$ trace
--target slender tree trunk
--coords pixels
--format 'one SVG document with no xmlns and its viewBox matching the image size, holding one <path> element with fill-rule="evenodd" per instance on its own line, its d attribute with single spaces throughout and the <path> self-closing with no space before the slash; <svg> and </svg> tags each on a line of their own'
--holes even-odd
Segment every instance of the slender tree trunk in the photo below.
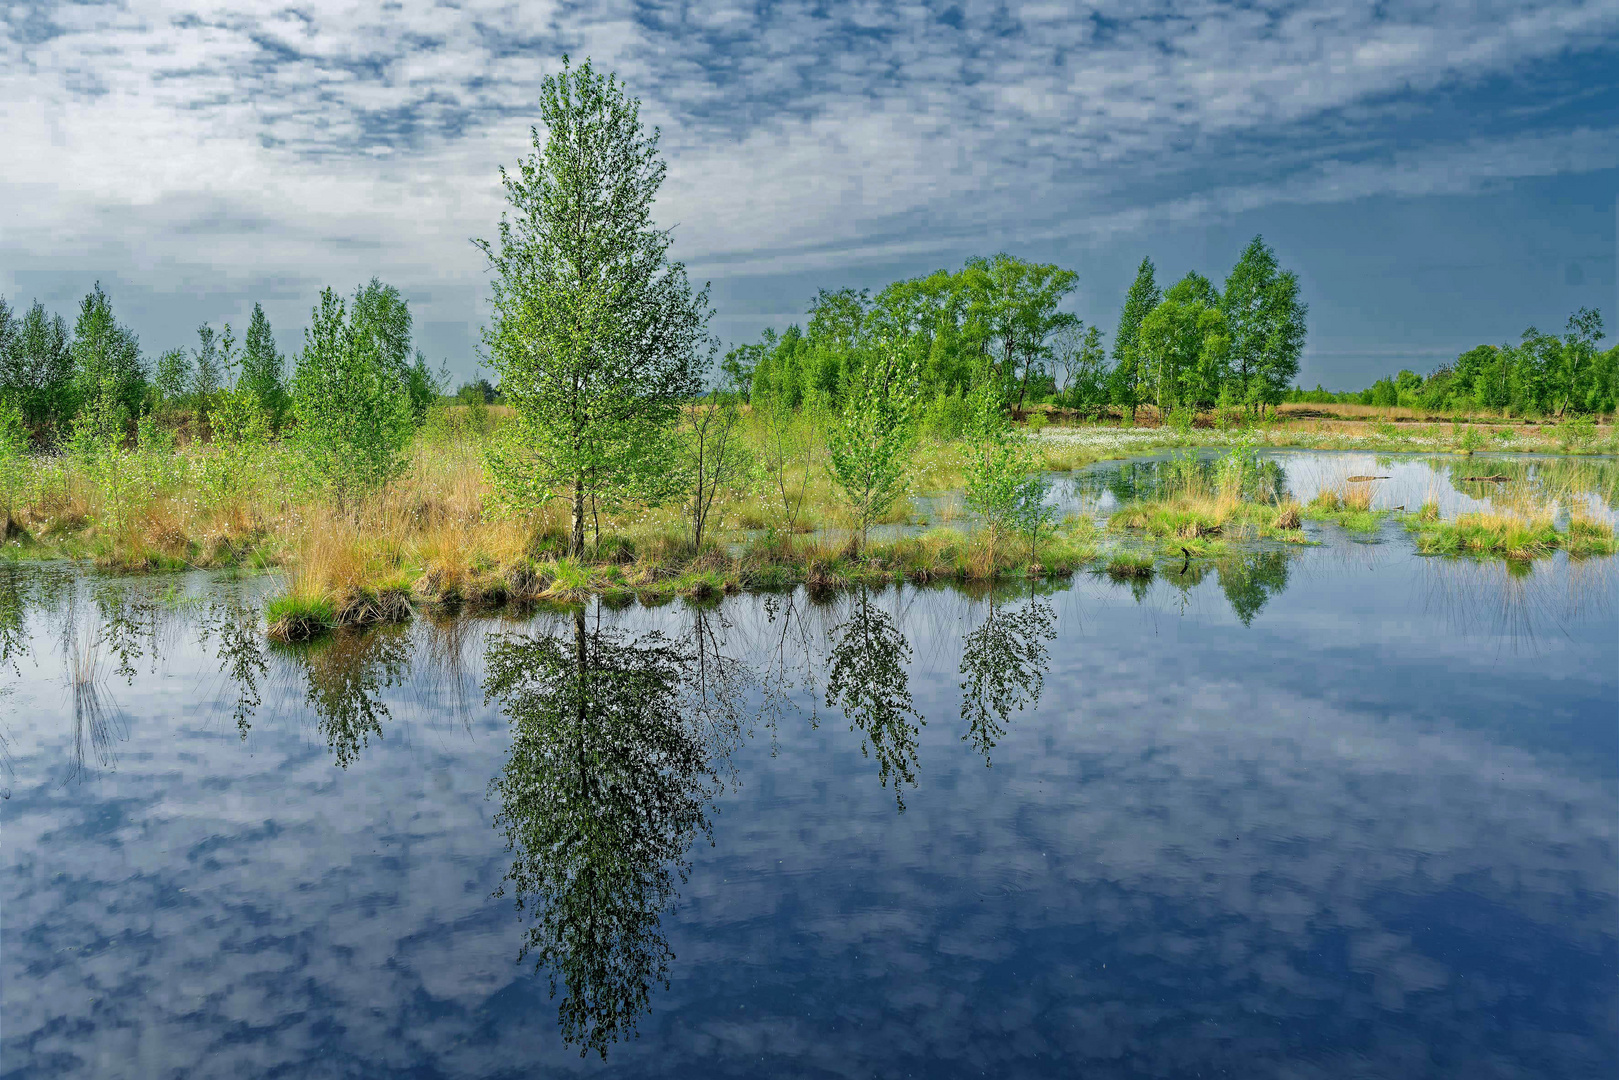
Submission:
<svg viewBox="0 0 1619 1080">
<path fill-rule="evenodd" d="M 576 476 L 574 487 L 572 507 L 572 527 L 571 554 L 576 558 L 583 558 L 585 546 L 584 490 L 582 476 Z"/>
</svg>

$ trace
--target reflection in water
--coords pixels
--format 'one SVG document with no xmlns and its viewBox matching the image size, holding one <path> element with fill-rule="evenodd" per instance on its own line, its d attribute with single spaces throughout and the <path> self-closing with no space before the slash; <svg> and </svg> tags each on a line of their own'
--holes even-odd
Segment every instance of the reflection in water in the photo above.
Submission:
<svg viewBox="0 0 1619 1080">
<path fill-rule="evenodd" d="M 1193 589 L 1203 584 L 1212 573 L 1232 612 L 1247 627 L 1270 600 L 1288 587 L 1290 563 L 1301 554 L 1292 548 L 1282 550 L 1230 551 L 1213 558 L 1192 559 L 1188 554 L 1181 562 L 1163 571 L 1162 575 L 1180 594 L 1183 611 Z M 1150 595 L 1154 578 L 1133 577 L 1112 583 L 1128 588 L 1137 603 L 1142 603 Z"/>
<path fill-rule="evenodd" d="M 259 607 L 230 596 L 214 606 L 203 617 L 199 641 L 206 646 L 211 638 L 217 640 L 217 654 L 221 671 L 235 689 L 236 695 L 233 717 L 241 737 L 245 739 L 251 727 L 251 722 L 261 702 L 261 684 L 269 671 Z"/>
<path fill-rule="evenodd" d="M 1575 500 L 1586 502 L 1589 509 L 1619 510 L 1619 464 L 1610 458 L 1577 457 L 1559 458 L 1520 458 L 1502 457 L 1458 459 L 1449 457 L 1425 459 L 1425 463 L 1438 474 L 1444 475 L 1454 491 L 1473 499 L 1498 505 L 1519 503 L 1568 505 Z"/>
<path fill-rule="evenodd" d="M 1288 580 L 1289 556 L 1286 552 L 1275 551 L 1246 552 L 1234 557 L 1220 560 L 1216 565 L 1219 585 L 1239 620 L 1247 627 L 1271 597 L 1285 590 Z"/>
<path fill-rule="evenodd" d="M 25 575 L 15 564 L 0 564 L 0 666 L 8 666 L 16 671 L 16 660 L 28 652 L 29 642 L 25 624 L 27 606 L 25 590 L 32 575 Z"/>
<path fill-rule="evenodd" d="M 1425 612 L 1442 619 L 1449 633 L 1464 637 L 1487 630 L 1491 636 L 1508 644 L 1513 651 L 1535 651 L 1539 634 L 1549 627 L 1566 635 L 1568 623 L 1611 618 L 1615 562 L 1611 559 L 1572 559 L 1558 555 L 1562 573 L 1536 572 L 1534 563 L 1520 560 L 1479 561 L 1435 558 L 1422 560 Z"/>
<path fill-rule="evenodd" d="M 654 632 L 632 639 L 614 629 L 588 628 L 584 611 L 573 614 L 572 635 L 493 639 L 486 654 L 486 694 L 499 702 L 511 722 L 512 746 L 504 771 L 490 785 L 500 804 L 495 826 L 503 830 L 514 861 L 505 878 L 528 920 L 522 953 L 550 972 L 552 995 L 564 991 L 558 1013 L 564 1037 L 584 1054 L 593 1048 L 605 1059 L 607 1046 L 633 1033 L 655 979 L 667 983 L 667 964 L 673 957 L 660 923 L 675 898 L 675 875 L 685 878 L 688 848 L 696 834 L 707 829 L 706 809 L 718 786 L 714 762 L 730 748 L 714 744 L 711 703 L 723 700 L 724 665 L 702 657 L 708 630 L 699 619 L 694 649 Z"/>
<path fill-rule="evenodd" d="M 392 718 L 383 691 L 404 683 L 409 669 L 412 640 L 407 628 L 393 626 L 364 630 L 340 630 L 310 645 L 280 647 L 277 651 L 303 670 L 307 680 L 306 698 L 338 766 L 346 769 L 369 743 L 372 736 L 382 738 L 383 724 Z"/>
<path fill-rule="evenodd" d="M 82 778 L 91 756 L 102 769 L 112 766 L 116 762 L 115 744 L 127 737 L 127 725 L 108 691 L 102 645 L 108 638 L 100 621 L 86 622 L 70 617 L 64 648 L 65 676 L 71 701 L 73 726 L 71 778 Z M 121 673 L 127 667 L 132 678 L 132 655 L 119 652 Z"/>
<path fill-rule="evenodd" d="M 1096 505 L 1107 495 L 1117 504 L 1164 497 L 1187 488 L 1218 489 L 1220 482 L 1220 461 L 1224 451 L 1205 449 L 1179 452 L 1165 457 L 1136 459 L 1102 463 L 1092 468 L 1061 478 L 1056 488 L 1060 502 L 1073 509 Z M 1260 457 L 1253 464 L 1245 485 L 1244 498 L 1280 500 L 1288 490 L 1288 472 L 1283 462 L 1273 457 Z"/>
<path fill-rule="evenodd" d="M 274 583 L 207 581 L 207 604 L 129 582 L 0 574 L 0 622 L 15 643 L 0 670 L 0 718 L 17 759 L 5 802 L 5 1062 L 15 1075 L 102 1076 L 133 1060 L 162 1075 L 550 1075 L 593 1048 L 627 1075 L 987 1073 L 993 1075 L 1612 1075 L 1616 1059 L 1614 565 L 1554 558 L 1515 578 L 1510 564 L 1416 559 L 1391 528 L 1382 546 L 1326 546 L 1159 563 L 1154 599 L 1193 596 L 1218 622 L 1167 635 L 1102 581 L 983 601 L 943 589 L 733 597 L 712 610 L 673 606 L 560 616 L 547 635 L 483 619 L 339 636 L 311 650 L 260 646 L 254 596 Z M 881 770 L 807 723 L 781 722 L 770 747 L 741 741 L 744 717 L 825 703 L 844 708 Z M 397 736 L 420 715 L 450 716 L 462 678 L 491 695 L 432 738 Z M 199 718 L 231 712 L 198 690 L 224 673 L 256 752 Z M 919 776 L 918 753 L 929 754 L 928 788 L 906 791 L 900 819 L 868 782 Z M 109 761 L 116 747 L 119 775 L 63 785 L 55 774 L 68 757 Z M 332 750 L 267 718 L 315 711 Z M 549 972 L 553 1001 L 511 959 L 520 947 Z M 1271 623 L 1261 649 L 1223 613 Z M 1502 637 L 1535 643 L 1534 657 L 1500 655 Z M 966 733 L 920 722 L 959 709 Z"/>
<path fill-rule="evenodd" d="M 858 729 L 863 733 L 862 753 L 877 758 L 881 783 L 886 787 L 891 779 L 900 811 L 904 809 L 904 784 L 914 785 L 918 737 L 925 720 L 913 705 L 906 667 L 911 658 L 911 648 L 892 615 L 872 603 L 868 589 L 861 587 L 853 600 L 847 619 L 832 631 L 837 636 L 831 654 L 825 700 L 828 707 L 838 707 L 850 721 L 850 730 Z"/>
<path fill-rule="evenodd" d="M 998 603 L 992 591 L 987 615 L 982 623 L 963 638 L 961 715 L 968 728 L 962 738 L 984 757 L 986 766 L 990 764 L 990 752 L 1005 732 L 1010 710 L 1037 707 L 1049 664 L 1047 642 L 1055 638 L 1056 615 L 1051 605 L 1035 597 L 1011 610 Z"/>
</svg>

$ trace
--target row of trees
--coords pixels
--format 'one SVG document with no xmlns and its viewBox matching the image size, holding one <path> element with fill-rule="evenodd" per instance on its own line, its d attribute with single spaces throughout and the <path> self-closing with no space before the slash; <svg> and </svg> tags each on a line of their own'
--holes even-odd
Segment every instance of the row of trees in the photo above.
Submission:
<svg viewBox="0 0 1619 1080">
<path fill-rule="evenodd" d="M 1321 389 L 1292 391 L 1290 401 L 1353 403 L 1383 407 L 1402 406 L 1439 411 L 1467 411 L 1478 408 L 1503 410 L 1519 415 L 1562 416 L 1569 413 L 1611 413 L 1619 403 L 1619 345 L 1600 351 L 1604 330 L 1600 311 L 1582 308 L 1569 318 L 1562 336 L 1542 332 L 1533 327 L 1525 330 L 1518 344 L 1478 345 L 1424 376 L 1408 369 L 1381 379 L 1365 390 L 1335 393 Z"/>
<path fill-rule="evenodd" d="M 1269 246 L 1255 236 L 1220 289 L 1194 271 L 1165 291 L 1158 287 L 1153 261 L 1145 258 L 1127 295 L 1109 361 L 1100 330 L 1059 307 L 1077 286 L 1077 274 L 1053 265 L 1027 262 L 1005 254 L 969 260 L 959 272 L 941 271 L 891 284 L 873 297 L 865 290 L 821 291 L 809 307 L 807 323 L 730 350 L 721 365 L 730 387 L 756 400 L 782 400 L 796 408 L 815 396 L 837 401 L 846 379 L 875 348 L 900 348 L 918 372 L 924 399 L 965 397 L 981 368 L 998 384 L 1004 406 L 1017 411 L 1034 400 L 1095 411 L 1111 407 L 1129 412 L 1146 402 L 1163 408 L 1238 405 L 1258 408 L 1283 401 L 1296 375 L 1305 338 L 1307 309 L 1300 299 L 1297 276 L 1281 268 Z"/>
<path fill-rule="evenodd" d="M 207 435 L 227 456 L 288 428 L 317 477 L 343 493 L 376 485 L 401 469 L 412 428 L 423 420 L 442 383 L 411 343 L 412 323 L 408 305 L 397 289 L 373 278 L 346 302 L 329 288 L 322 293 L 289 377 L 263 308 L 256 304 L 241 344 L 228 322 L 221 330 L 203 324 L 193 349 L 171 349 L 148 364 L 133 333 L 115 317 L 110 298 L 98 283 L 84 299 L 72 328 L 37 301 L 20 315 L 0 297 L 0 411 L 10 431 L 30 433 L 32 440 L 86 455 L 122 446 L 134 432 L 141 441 L 172 440 L 171 428 L 190 421 L 194 435 Z"/>
</svg>

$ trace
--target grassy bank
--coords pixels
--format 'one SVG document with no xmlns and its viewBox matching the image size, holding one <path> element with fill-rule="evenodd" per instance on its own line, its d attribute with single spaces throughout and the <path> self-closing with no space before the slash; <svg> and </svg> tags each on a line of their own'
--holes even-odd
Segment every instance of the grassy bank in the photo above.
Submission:
<svg viewBox="0 0 1619 1080">
<path fill-rule="evenodd" d="M 861 549 L 851 541 L 853 523 L 826 474 L 824 451 L 811 444 L 789 468 L 771 474 L 760 464 L 769 456 L 762 427 L 745 417 L 742 432 L 756 466 L 718 497 L 701 550 L 692 547 L 688 520 L 679 504 L 627 509 L 590 506 L 585 556 L 567 557 L 565 510 L 557 503 L 521 517 L 496 513 L 482 461 L 490 430 L 456 410 L 440 410 L 418 436 L 405 474 L 382 491 L 340 504 L 305 481 L 290 451 L 273 441 L 242 461 L 196 441 L 151 454 L 136 446 L 93 462 L 45 455 L 12 463 L 0 495 L 0 532 L 12 557 L 86 559 L 117 573 L 213 568 L 273 569 L 285 576 L 285 591 L 269 614 L 274 635 L 291 641 L 316 636 L 327 628 L 408 618 L 411 604 L 447 607 L 515 601 L 574 601 L 586 597 L 702 597 L 747 589 L 944 580 L 977 582 L 1067 574 L 1094 563 L 1124 577 L 1137 576 L 1154 553 L 1178 559 L 1213 555 L 1242 540 L 1303 541 L 1303 520 L 1374 529 L 1385 513 L 1370 509 L 1370 488 L 1348 484 L 1305 506 L 1254 486 L 1252 453 L 1261 447 L 1296 445 L 1284 423 L 1239 430 L 1046 426 L 1034 435 L 1043 465 L 1054 473 L 1170 446 L 1235 445 L 1236 473 L 1192 475 L 1152 499 L 1120 508 L 1105 528 L 1130 550 L 1115 550 L 1089 521 L 1070 521 L 1030 549 L 1005 539 L 994 548 L 952 499 L 938 500 L 923 522 L 910 497 L 899 500 L 881 520 L 906 535 L 874 539 Z M 1420 550 L 1473 554 L 1556 549 L 1586 555 L 1612 551 L 1612 534 L 1593 522 L 1572 523 L 1554 542 L 1541 528 L 1533 542 L 1513 532 L 1496 543 L 1477 522 L 1417 522 L 1413 527 Z M 964 457 L 958 442 L 924 437 L 906 463 L 911 497 L 959 491 L 964 483 Z"/>
</svg>

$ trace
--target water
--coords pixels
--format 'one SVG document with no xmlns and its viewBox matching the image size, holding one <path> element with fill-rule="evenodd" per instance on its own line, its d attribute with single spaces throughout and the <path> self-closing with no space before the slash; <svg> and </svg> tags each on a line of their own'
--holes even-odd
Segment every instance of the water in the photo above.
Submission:
<svg viewBox="0 0 1619 1080">
<path fill-rule="evenodd" d="M 266 647 L 255 617 L 265 580 L 87 578 L 66 567 L 0 567 L 0 727 L 5 753 L 0 910 L 0 1077 L 1025 1076 L 1612 1076 L 1619 1063 L 1619 650 L 1612 561 L 1545 560 L 1530 570 L 1417 557 L 1392 523 L 1364 542 L 1325 529 L 1320 547 L 1258 551 L 1129 586 L 1086 574 L 1053 588 L 927 589 L 731 597 L 718 606 L 510 612 L 503 618 L 433 620 L 299 650 Z"/>
</svg>

